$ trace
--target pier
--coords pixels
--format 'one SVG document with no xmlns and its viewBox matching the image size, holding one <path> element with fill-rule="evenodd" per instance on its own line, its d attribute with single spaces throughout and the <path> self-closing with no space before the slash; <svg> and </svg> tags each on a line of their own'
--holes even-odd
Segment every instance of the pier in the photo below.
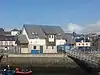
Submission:
<svg viewBox="0 0 100 75">
<path fill-rule="evenodd" d="M 100 57 L 98 57 L 92 54 L 83 53 L 83 52 L 76 50 L 71 50 L 73 51 L 69 51 L 64 54 L 56 54 L 58 53 L 54 54 L 12 54 L 4 53 L 4 55 L 1 60 L 1 63 L 5 63 L 11 65 L 12 67 L 16 67 L 20 66 L 25 65 L 32 67 L 38 67 L 36 68 L 42 67 L 46 68 L 50 67 L 48 68 L 53 67 L 51 68 L 55 67 L 58 68 L 56 67 L 61 68 L 78 68 L 78 67 L 85 71 L 92 72 L 98 72 L 100 71 L 100 67 L 99 60 L 100 62 Z M 1 55 L 3 55 L 2 53 Z"/>
<path fill-rule="evenodd" d="M 5 62 L 8 64 L 13 66 L 13 67 L 17 66 L 26 65 L 33 67 L 59 67 L 74 68 L 78 66 L 73 62 L 74 61 L 67 56 L 68 55 L 62 54 L 34 54 L 36 55 L 30 54 L 5 54 L 2 60 L 2 63 Z"/>
</svg>

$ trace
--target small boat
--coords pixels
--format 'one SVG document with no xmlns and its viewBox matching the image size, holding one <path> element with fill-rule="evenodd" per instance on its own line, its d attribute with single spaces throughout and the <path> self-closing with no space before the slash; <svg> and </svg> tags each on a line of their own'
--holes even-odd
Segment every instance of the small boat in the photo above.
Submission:
<svg viewBox="0 0 100 75">
<path fill-rule="evenodd" d="M 11 69 L 11 66 L 9 65 L 7 65 L 7 75 L 14 75 L 15 74 L 15 70 Z"/>
<path fill-rule="evenodd" d="M 0 70 L 0 75 L 14 75 L 15 74 L 15 70 L 11 69 L 9 65 L 5 66 L 7 65 L 3 66 Z"/>
<path fill-rule="evenodd" d="M 5 70 L 0 70 L 0 75 L 14 75 L 15 74 L 14 70 L 10 70 L 4 69 Z"/>
<path fill-rule="evenodd" d="M 5 74 L 4 70 L 0 70 L 0 75 L 5 75 Z"/>
<path fill-rule="evenodd" d="M 7 73 L 7 75 L 15 75 L 15 70 L 8 70 Z"/>
<path fill-rule="evenodd" d="M 29 68 L 24 68 L 26 67 L 22 68 L 16 68 L 16 74 L 19 75 L 31 75 L 32 73 L 31 69 Z"/>
</svg>

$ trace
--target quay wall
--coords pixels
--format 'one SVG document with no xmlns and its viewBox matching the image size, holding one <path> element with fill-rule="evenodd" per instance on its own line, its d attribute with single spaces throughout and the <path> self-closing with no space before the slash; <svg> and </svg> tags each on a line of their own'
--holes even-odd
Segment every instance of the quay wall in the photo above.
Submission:
<svg viewBox="0 0 100 75">
<path fill-rule="evenodd" d="M 2 59 L 2 63 L 6 63 L 14 67 L 21 66 L 25 65 L 33 67 L 59 67 L 74 68 L 78 66 L 73 62 L 74 61 L 69 58 L 68 57 L 67 55 L 63 54 L 38 54 L 34 55 L 30 54 L 8 54 L 10 55 L 6 56 Z"/>
</svg>

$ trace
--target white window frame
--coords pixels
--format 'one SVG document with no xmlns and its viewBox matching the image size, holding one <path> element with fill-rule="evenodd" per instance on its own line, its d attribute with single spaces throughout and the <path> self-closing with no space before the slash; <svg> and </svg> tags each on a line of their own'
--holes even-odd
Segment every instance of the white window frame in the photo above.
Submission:
<svg viewBox="0 0 100 75">
<path fill-rule="evenodd" d="M 8 45 L 8 41 L 5 41 L 5 45 Z"/>
<path fill-rule="evenodd" d="M 13 45 L 13 41 L 9 41 L 9 45 Z"/>
<path fill-rule="evenodd" d="M 34 39 L 38 39 L 39 37 L 37 32 L 32 32 L 33 37 Z"/>
</svg>

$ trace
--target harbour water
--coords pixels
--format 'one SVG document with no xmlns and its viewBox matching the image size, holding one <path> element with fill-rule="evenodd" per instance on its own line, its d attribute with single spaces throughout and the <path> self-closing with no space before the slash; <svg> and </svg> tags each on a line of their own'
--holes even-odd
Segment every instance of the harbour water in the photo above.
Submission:
<svg viewBox="0 0 100 75">
<path fill-rule="evenodd" d="M 100 75 L 100 74 L 95 72 L 96 73 L 91 73 L 87 72 L 89 73 L 85 72 L 79 68 L 70 68 L 62 67 L 64 68 L 54 67 L 44 67 L 46 68 L 38 67 L 39 68 L 36 67 L 32 68 L 34 67 L 30 67 L 33 73 L 32 75 Z M 15 69 L 14 66 L 13 68 Z"/>
<path fill-rule="evenodd" d="M 78 68 L 71 69 L 59 68 L 40 68 L 42 69 L 39 68 L 37 69 L 33 69 L 33 75 L 100 75 L 97 73 L 87 73 Z"/>
<path fill-rule="evenodd" d="M 89 73 L 85 72 L 79 68 L 78 67 L 76 68 L 70 68 L 66 67 L 68 68 L 64 67 L 60 68 L 62 67 L 44 67 L 46 68 L 40 67 L 31 67 L 30 65 L 29 69 L 30 67 L 33 73 L 32 75 L 100 75 L 99 73 Z M 17 67 L 11 67 L 14 69 L 19 66 L 15 66 Z M 3 64 L 1 64 L 0 67 L 5 65 Z M 20 66 L 21 68 L 21 65 Z"/>
</svg>

